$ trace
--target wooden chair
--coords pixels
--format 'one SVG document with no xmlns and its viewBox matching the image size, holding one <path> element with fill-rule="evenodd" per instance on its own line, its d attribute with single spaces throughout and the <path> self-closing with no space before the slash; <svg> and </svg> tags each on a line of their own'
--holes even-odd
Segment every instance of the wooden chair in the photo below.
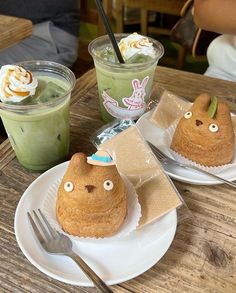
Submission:
<svg viewBox="0 0 236 293">
<path fill-rule="evenodd" d="M 98 26 L 98 35 L 102 35 L 107 33 L 106 32 L 103 24 L 100 17 L 99 16 L 96 7 L 90 7 L 88 1 L 86 0 L 80 0 L 80 20 L 83 22 L 90 23 Z M 108 16 L 108 18 L 111 18 L 112 17 L 111 13 L 112 9 L 112 1 L 107 0 L 103 0 L 103 6 L 105 11 Z"/>
<path fill-rule="evenodd" d="M 140 9 L 140 16 L 141 32 L 143 35 L 147 35 L 150 33 L 154 33 L 164 35 L 169 35 L 171 29 L 148 26 L 148 12 L 153 11 L 164 14 L 179 16 L 181 9 L 186 1 L 187 0 L 116 0 L 116 7 L 113 13 L 113 17 L 115 18 L 116 22 L 116 32 L 119 33 L 124 31 L 124 7 L 136 8 Z M 185 61 L 186 55 L 186 48 L 180 47 L 176 66 L 180 69 L 183 67 Z M 107 0 L 103 2 L 110 2 Z"/>
<path fill-rule="evenodd" d="M 94 3 L 93 2 L 89 2 L 89 4 L 87 0 L 77 0 L 78 2 L 78 6 L 80 9 L 80 22 L 91 24 L 97 26 L 97 35 L 102 35 L 106 33 L 102 22 L 98 14 L 97 9 Z M 81 38 L 79 40 L 79 48 L 78 57 L 77 59 L 71 68 L 77 78 L 79 77 L 89 69 L 93 67 L 93 62 L 92 58 L 88 52 L 88 44 L 90 40 Z M 104 1 L 103 4 L 106 12 L 109 13 L 111 5 L 111 1 Z"/>
</svg>

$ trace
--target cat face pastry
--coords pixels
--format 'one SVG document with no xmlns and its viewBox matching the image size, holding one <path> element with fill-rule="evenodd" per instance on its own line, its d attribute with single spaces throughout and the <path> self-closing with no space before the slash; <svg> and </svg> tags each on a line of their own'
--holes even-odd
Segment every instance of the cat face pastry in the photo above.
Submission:
<svg viewBox="0 0 236 293">
<path fill-rule="evenodd" d="M 208 94 L 202 94 L 197 97 L 193 105 L 184 115 L 180 120 L 178 124 L 172 139 L 171 148 L 172 149 L 183 156 L 193 161 L 205 166 L 220 166 L 231 162 L 234 154 L 234 149 L 235 137 L 229 108 L 227 104 L 223 102 L 218 102 L 218 104 L 212 105 L 211 98 Z"/>
<path fill-rule="evenodd" d="M 104 237 L 113 235 L 121 226 L 127 214 L 127 197 L 125 185 L 114 163 L 109 155 L 102 151 L 98 151 L 95 155 L 88 157 L 81 153 L 77 153 L 72 157 L 67 170 L 58 189 L 57 206 L 56 208 L 57 218 L 64 231 L 72 235 L 86 237 Z"/>
</svg>

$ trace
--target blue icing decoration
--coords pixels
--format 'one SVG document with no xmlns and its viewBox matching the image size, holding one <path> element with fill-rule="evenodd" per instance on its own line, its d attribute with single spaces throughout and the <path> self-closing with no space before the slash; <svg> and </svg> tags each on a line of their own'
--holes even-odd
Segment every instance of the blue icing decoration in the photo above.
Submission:
<svg viewBox="0 0 236 293">
<path fill-rule="evenodd" d="M 106 163 L 112 162 L 112 158 L 110 157 L 104 157 L 98 156 L 95 154 L 94 154 L 90 157 L 94 160 L 99 161 Z"/>
</svg>

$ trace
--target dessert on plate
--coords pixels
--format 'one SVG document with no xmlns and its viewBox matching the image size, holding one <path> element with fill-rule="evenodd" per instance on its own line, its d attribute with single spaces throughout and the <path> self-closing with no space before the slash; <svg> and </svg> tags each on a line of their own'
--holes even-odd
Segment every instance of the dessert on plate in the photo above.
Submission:
<svg viewBox="0 0 236 293">
<path fill-rule="evenodd" d="M 172 139 L 171 148 L 173 150 L 186 158 L 205 166 L 211 167 L 224 165 L 229 163 L 233 160 L 234 150 L 235 136 L 230 111 L 229 106 L 224 102 L 218 102 L 216 97 L 211 97 L 207 94 L 202 94 L 196 98 L 192 106 L 179 121 Z"/>
<path fill-rule="evenodd" d="M 107 152 L 103 151 L 98 151 L 89 158 L 85 154 L 79 153 L 74 154 L 59 186 L 56 207 L 56 212 L 57 218 L 64 231 L 72 235 L 82 237 L 94 237 L 98 238 L 111 236 L 116 233 L 123 223 L 127 213 L 127 190 L 122 178 L 118 171 L 114 162 Z"/>
</svg>

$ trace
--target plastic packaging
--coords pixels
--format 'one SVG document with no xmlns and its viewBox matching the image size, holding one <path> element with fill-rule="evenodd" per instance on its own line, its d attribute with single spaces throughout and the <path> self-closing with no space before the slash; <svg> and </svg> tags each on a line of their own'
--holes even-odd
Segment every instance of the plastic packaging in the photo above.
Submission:
<svg viewBox="0 0 236 293">
<path fill-rule="evenodd" d="M 133 121 L 125 120 L 121 120 L 110 124 L 97 131 L 91 139 L 94 145 L 99 149 L 106 150 L 113 158 L 116 162 L 119 172 L 128 177 L 128 178 L 135 187 L 141 207 L 141 220 L 140 218 L 138 229 L 159 219 L 174 210 L 184 207 L 187 211 L 182 218 L 189 218 L 191 215 L 187 207 L 178 191 L 172 181 L 166 173 L 159 162 L 156 158 L 145 140 Z"/>
</svg>

